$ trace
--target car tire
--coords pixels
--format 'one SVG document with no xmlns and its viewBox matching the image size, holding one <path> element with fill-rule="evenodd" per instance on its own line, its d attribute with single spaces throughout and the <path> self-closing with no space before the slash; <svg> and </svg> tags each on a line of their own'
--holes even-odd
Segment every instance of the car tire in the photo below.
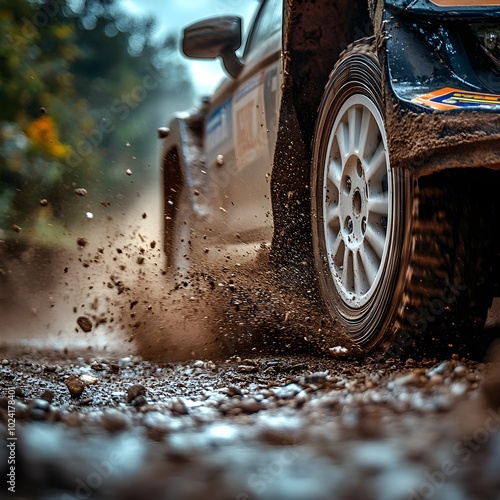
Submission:
<svg viewBox="0 0 500 500">
<path fill-rule="evenodd" d="M 433 355 L 452 345 L 445 329 L 451 324 L 466 327 L 481 325 L 484 321 L 490 298 L 479 285 L 485 270 L 477 267 L 474 261 L 479 254 L 467 255 L 466 241 L 474 237 L 474 230 L 462 222 L 473 213 L 462 213 L 466 204 L 461 202 L 461 213 L 457 212 L 458 177 L 447 172 L 416 181 L 406 169 L 391 169 L 387 141 L 382 94 L 382 71 L 371 39 L 364 39 L 349 46 L 341 56 L 330 76 L 319 108 L 312 147 L 313 151 L 311 190 L 312 238 L 318 289 L 326 310 L 340 328 L 368 351 L 383 344 L 385 355 L 391 357 L 418 352 Z"/>
</svg>

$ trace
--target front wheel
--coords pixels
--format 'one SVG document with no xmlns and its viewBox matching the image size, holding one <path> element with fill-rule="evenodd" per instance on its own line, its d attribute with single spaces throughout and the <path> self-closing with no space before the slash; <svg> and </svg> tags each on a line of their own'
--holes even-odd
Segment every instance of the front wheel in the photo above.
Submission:
<svg viewBox="0 0 500 500">
<path fill-rule="evenodd" d="M 444 172 L 416 180 L 405 170 L 391 168 L 382 100 L 381 68 L 372 46 L 362 41 L 351 46 L 344 52 L 331 75 L 320 106 L 314 137 L 311 188 L 312 233 L 315 265 L 320 295 L 329 314 L 362 347 L 370 349 L 384 342 L 389 356 L 418 351 L 423 354 L 435 356 L 439 351 L 463 351 L 478 343 L 471 327 L 482 326 L 491 298 L 491 279 L 487 256 L 488 242 L 484 237 L 485 213 L 477 213 L 480 197 L 471 187 L 485 174 L 479 170 Z"/>
<path fill-rule="evenodd" d="M 409 177 L 403 170 L 391 170 L 382 107 L 380 65 L 370 45 L 354 46 L 344 54 L 331 75 L 320 107 L 313 147 L 312 192 L 312 228 L 315 262 L 321 295 L 328 310 L 361 346 L 371 346 L 377 343 L 393 317 L 398 304 L 398 286 L 401 282 L 409 238 L 408 219 L 411 215 L 412 187 Z"/>
</svg>

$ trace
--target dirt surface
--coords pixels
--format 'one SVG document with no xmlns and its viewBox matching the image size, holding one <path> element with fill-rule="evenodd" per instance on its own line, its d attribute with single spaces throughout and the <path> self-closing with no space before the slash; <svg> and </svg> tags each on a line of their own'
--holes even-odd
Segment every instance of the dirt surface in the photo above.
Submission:
<svg viewBox="0 0 500 500">
<path fill-rule="evenodd" d="M 198 267 L 188 275 L 167 279 L 158 236 L 148 230 L 150 212 L 131 213 L 137 222 L 112 227 L 97 235 L 91 226 L 73 235 L 74 248 L 2 248 L 0 313 L 3 345 L 0 349 L 0 415 L 3 445 L 0 449 L 0 468 L 10 482 L 3 483 L 0 498 L 81 499 L 293 499 L 301 500 L 332 499 L 494 498 L 500 490 L 499 473 L 500 435 L 500 378 L 498 365 L 461 359 L 385 360 L 362 358 L 356 348 L 319 311 L 306 262 L 278 281 L 265 244 L 255 264 L 245 264 L 234 255 L 222 255 L 226 262 L 218 268 Z"/>
<path fill-rule="evenodd" d="M 15 494 L 9 493 L 9 498 L 198 499 L 310 499 L 495 498 L 500 490 L 499 470 L 500 436 L 499 364 L 485 364 L 457 359 L 375 363 L 306 356 L 232 357 L 222 361 L 197 360 L 187 363 L 153 363 L 134 356 L 118 358 L 88 351 L 64 353 L 2 350 L 0 417 L 8 429 L 14 432 L 15 480 Z M 7 426 L 11 405 L 7 397 L 9 389 L 14 390 L 15 427 Z M 0 457 L 4 474 L 11 449 L 3 445 Z M 76 379 L 83 390 L 79 396 L 74 392 Z"/>
</svg>

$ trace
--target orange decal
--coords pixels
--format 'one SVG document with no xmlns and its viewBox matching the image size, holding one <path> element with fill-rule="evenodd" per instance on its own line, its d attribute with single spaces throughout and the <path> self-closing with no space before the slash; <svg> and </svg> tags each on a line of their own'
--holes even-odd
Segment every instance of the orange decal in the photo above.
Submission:
<svg viewBox="0 0 500 500">
<path fill-rule="evenodd" d="M 412 102 L 416 103 L 438 110 L 448 110 L 462 108 L 477 108 L 500 109 L 500 95 L 471 92 L 452 88 L 444 88 L 413 98 Z"/>
</svg>

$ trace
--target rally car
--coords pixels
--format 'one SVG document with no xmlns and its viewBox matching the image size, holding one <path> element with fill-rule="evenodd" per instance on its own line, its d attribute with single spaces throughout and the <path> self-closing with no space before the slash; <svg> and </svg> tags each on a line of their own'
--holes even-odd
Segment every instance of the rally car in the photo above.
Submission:
<svg viewBox="0 0 500 500">
<path fill-rule="evenodd" d="M 242 47 L 241 18 L 232 15 L 206 19 L 185 28 L 182 42 L 184 55 L 195 58 L 220 58 L 228 75 L 215 92 L 194 112 L 177 114 L 161 133 L 163 141 L 164 234 L 167 263 L 173 274 L 186 275 L 193 263 L 236 251 L 242 260 L 270 247 L 270 260 L 281 269 L 312 267 L 325 312 L 366 351 L 378 350 L 392 356 L 409 349 L 449 347 L 474 335 L 472 327 L 482 326 L 493 298 L 499 294 L 500 74 L 500 1 L 437 0 L 339 1 L 262 0 Z"/>
</svg>

